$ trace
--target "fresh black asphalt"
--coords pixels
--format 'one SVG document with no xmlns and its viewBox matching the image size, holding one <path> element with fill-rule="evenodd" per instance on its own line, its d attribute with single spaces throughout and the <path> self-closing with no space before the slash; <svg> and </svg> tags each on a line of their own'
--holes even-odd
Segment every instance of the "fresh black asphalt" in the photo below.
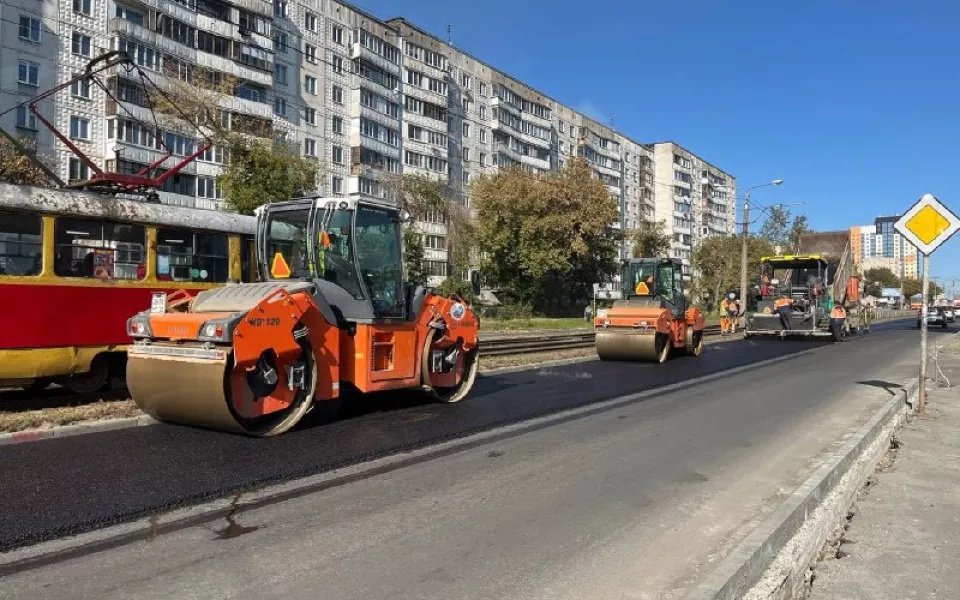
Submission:
<svg viewBox="0 0 960 600">
<path fill-rule="evenodd" d="M 419 395 L 407 393 L 367 398 L 351 408 L 352 414 L 334 416 L 322 406 L 298 429 L 275 438 L 259 439 L 174 425 L 158 425 L 0 447 L 0 552 L 248 490 L 458 438 L 489 429 L 703 376 L 817 347 L 816 342 L 771 340 L 758 342 L 734 341 L 710 345 L 700 358 L 677 357 L 662 365 L 613 363 L 594 361 L 558 367 L 479 377 L 471 395 L 460 403 L 449 405 L 426 403 Z M 877 330 L 905 327 L 903 321 L 873 326 Z"/>
</svg>

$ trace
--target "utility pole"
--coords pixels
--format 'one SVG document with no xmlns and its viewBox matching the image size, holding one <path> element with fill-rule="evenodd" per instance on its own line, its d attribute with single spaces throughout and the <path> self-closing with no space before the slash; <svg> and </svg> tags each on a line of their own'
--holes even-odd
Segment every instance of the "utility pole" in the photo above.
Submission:
<svg viewBox="0 0 960 600">
<path fill-rule="evenodd" d="M 741 262 L 741 275 L 739 299 L 740 303 L 740 314 L 744 315 L 747 309 L 746 293 L 747 287 L 747 280 L 749 241 L 749 224 L 750 202 L 750 187 L 745 192 L 743 211 Z M 745 323 L 740 323 L 741 327 L 745 327 Z"/>
<path fill-rule="evenodd" d="M 753 186 L 746 189 L 744 194 L 743 217 L 742 245 L 741 252 L 741 275 L 739 299 L 740 303 L 740 316 L 744 316 L 747 309 L 747 295 L 749 235 L 750 194 L 751 190 L 766 186 L 781 185 L 784 180 L 778 179 L 765 184 Z"/>
</svg>

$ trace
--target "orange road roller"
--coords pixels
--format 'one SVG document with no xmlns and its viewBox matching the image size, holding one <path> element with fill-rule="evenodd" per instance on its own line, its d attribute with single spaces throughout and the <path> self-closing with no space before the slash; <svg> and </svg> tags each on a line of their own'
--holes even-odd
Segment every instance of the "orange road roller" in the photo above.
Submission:
<svg viewBox="0 0 960 600">
<path fill-rule="evenodd" d="M 631 259 L 624 262 L 621 277 L 622 296 L 611 308 L 598 310 L 594 323 L 596 333 L 595 346 L 600 360 L 664 363 L 672 351 L 681 351 L 696 357 L 702 353 L 705 322 L 703 314 L 696 308 L 688 305 L 683 266 L 679 260 L 668 258 Z"/>
<path fill-rule="evenodd" d="M 403 281 L 401 224 L 410 219 L 405 211 L 369 200 L 302 198 L 267 205 L 258 210 L 256 253 L 261 282 L 234 284 L 202 292 L 191 298 L 184 293 L 154 294 L 151 307 L 127 320 L 128 334 L 135 339 L 128 352 L 127 383 L 133 399 L 144 412 L 159 420 L 257 436 L 270 436 L 286 432 L 306 415 L 314 402 L 342 397 L 352 391 L 363 393 L 418 388 L 442 403 L 462 400 L 473 386 L 479 365 L 479 318 L 459 296 L 440 296 L 431 289 Z"/>
</svg>

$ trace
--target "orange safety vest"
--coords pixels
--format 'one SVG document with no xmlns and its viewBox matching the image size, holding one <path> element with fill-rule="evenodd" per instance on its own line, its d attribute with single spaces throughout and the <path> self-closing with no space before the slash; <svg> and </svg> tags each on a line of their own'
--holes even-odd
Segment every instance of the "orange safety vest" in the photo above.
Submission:
<svg viewBox="0 0 960 600">
<path fill-rule="evenodd" d="M 792 299 L 786 298 L 778 298 L 774 304 L 775 308 L 780 308 L 784 306 L 792 304 Z"/>
</svg>

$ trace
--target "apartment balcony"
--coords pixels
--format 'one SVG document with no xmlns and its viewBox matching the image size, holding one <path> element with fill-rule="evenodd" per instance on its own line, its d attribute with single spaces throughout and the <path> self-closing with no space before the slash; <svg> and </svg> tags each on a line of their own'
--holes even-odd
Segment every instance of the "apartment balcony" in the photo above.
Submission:
<svg viewBox="0 0 960 600">
<path fill-rule="evenodd" d="M 497 96 L 494 96 L 491 101 L 490 104 L 493 109 L 500 109 L 505 110 L 513 114 L 518 117 L 522 117 L 525 113 L 524 113 L 517 107 L 507 102 L 505 102 Z"/>
<path fill-rule="evenodd" d="M 549 159 L 541 159 L 537 157 L 524 154 L 520 156 L 520 160 L 521 164 L 528 165 L 539 169 L 550 170 L 551 166 Z"/>
<path fill-rule="evenodd" d="M 190 47 L 165 37 L 145 27 L 121 18 L 111 18 L 107 24 L 108 34 L 113 33 L 128 39 L 140 41 L 162 52 L 168 53 L 180 58 L 191 60 L 196 56 L 197 51 Z"/>
<path fill-rule="evenodd" d="M 516 149 L 505 143 L 500 142 L 495 144 L 495 151 L 507 157 L 516 162 L 520 162 L 523 155 Z"/>
<path fill-rule="evenodd" d="M 273 79 L 272 74 L 239 63 L 229 58 L 219 56 L 202 51 L 196 51 L 195 56 L 196 66 L 212 69 L 230 74 L 247 81 L 266 87 L 273 87 Z"/>
<path fill-rule="evenodd" d="M 196 27 L 200 30 L 233 40 L 242 40 L 239 30 L 239 25 L 221 20 L 206 14 L 200 13 L 196 15 Z M 272 48 L 272 40 L 270 46 Z"/>
<path fill-rule="evenodd" d="M 384 71 L 393 75 L 399 78 L 402 76 L 400 65 L 392 62 L 386 59 L 372 51 L 358 42 L 354 42 L 350 44 L 350 55 L 352 59 L 363 59 Z"/>
<path fill-rule="evenodd" d="M 360 117 L 377 123 L 396 131 L 401 125 L 400 119 L 387 115 L 363 105 L 358 102 L 352 102 L 350 108 L 350 114 L 352 118 Z"/>
<path fill-rule="evenodd" d="M 446 160 L 449 158 L 449 151 L 447 146 L 439 146 L 431 143 L 405 137 L 404 136 L 403 143 L 404 150 L 408 150 L 420 154 L 428 156 L 432 156 Z M 409 167 L 405 164 L 405 169 Z"/>
<path fill-rule="evenodd" d="M 403 93 L 417 99 L 447 108 L 449 103 L 446 95 L 440 94 L 416 85 L 411 84 L 404 82 L 402 89 Z"/>
<path fill-rule="evenodd" d="M 405 110 L 402 113 L 402 117 L 404 128 L 408 124 L 410 124 L 443 132 L 447 132 L 448 124 L 444 121 L 439 121 L 435 119 L 409 111 Z"/>
<path fill-rule="evenodd" d="M 398 90 L 391 89 L 384 86 L 371 80 L 358 76 L 356 81 L 359 81 L 360 87 L 368 90 L 387 99 L 394 100 L 398 99 L 402 101 L 402 96 L 398 95 Z M 406 86 L 401 84 L 399 91 L 407 92 L 407 88 L 413 86 Z"/>
<path fill-rule="evenodd" d="M 533 113 L 525 112 L 521 112 L 520 115 L 521 119 L 530 123 L 534 125 L 548 129 L 552 129 L 552 124 L 550 120 L 538 116 Z"/>
<path fill-rule="evenodd" d="M 224 109 L 264 118 L 273 121 L 273 107 L 269 104 L 232 96 L 224 96 L 219 105 Z"/>
<path fill-rule="evenodd" d="M 606 185 L 606 187 L 610 193 L 614 195 L 615 196 L 620 197 L 621 193 L 621 189 L 620 186 L 614 185 Z"/>
<path fill-rule="evenodd" d="M 521 132 L 518 132 L 518 136 L 520 140 L 533 146 L 548 150 L 552 148 L 552 140 L 546 140 L 539 137 Z"/>
<path fill-rule="evenodd" d="M 120 140 L 107 140 L 106 149 L 106 155 L 112 157 L 119 155 L 120 159 L 144 165 L 150 165 L 161 159 L 166 153 L 162 151 L 146 148 Z M 161 164 L 161 168 L 171 168 L 186 157 L 170 156 L 165 162 Z M 193 175 L 197 174 L 197 167 L 195 162 L 191 162 L 180 170 L 180 174 Z"/>
<path fill-rule="evenodd" d="M 353 143 L 354 137 L 351 135 L 351 146 L 355 147 L 360 146 L 378 152 L 384 156 L 398 160 L 401 160 L 401 152 L 399 146 L 394 146 L 373 138 L 363 136 L 359 134 L 355 137 L 359 140 L 359 144 Z"/>
<path fill-rule="evenodd" d="M 233 5 L 248 11 L 273 19 L 273 4 L 265 2 L 262 0 L 229 0 Z"/>
</svg>

